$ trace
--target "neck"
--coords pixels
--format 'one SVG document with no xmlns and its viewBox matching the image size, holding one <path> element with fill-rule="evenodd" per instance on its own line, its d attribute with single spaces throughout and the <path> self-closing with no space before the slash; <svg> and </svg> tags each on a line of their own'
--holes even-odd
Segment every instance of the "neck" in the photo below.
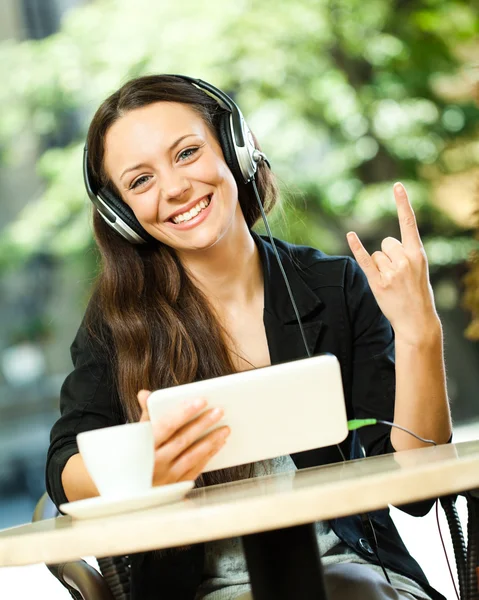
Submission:
<svg viewBox="0 0 479 600">
<path fill-rule="evenodd" d="M 243 220 L 241 225 L 232 229 L 212 247 L 200 252 L 189 253 L 180 255 L 180 259 L 194 281 L 216 308 L 222 312 L 231 308 L 248 306 L 256 300 L 262 301 L 263 293 L 263 277 L 260 256 L 252 235 Z"/>
</svg>

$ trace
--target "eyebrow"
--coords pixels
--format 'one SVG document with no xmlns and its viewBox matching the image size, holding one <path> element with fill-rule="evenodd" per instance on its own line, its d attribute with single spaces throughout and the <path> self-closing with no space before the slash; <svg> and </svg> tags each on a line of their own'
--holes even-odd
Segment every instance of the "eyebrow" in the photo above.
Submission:
<svg viewBox="0 0 479 600">
<path fill-rule="evenodd" d="M 146 163 L 140 163 L 135 165 L 124 170 L 120 176 L 120 181 L 123 179 L 124 175 L 130 172 L 140 168 L 146 166 Z M 196 134 L 186 134 L 177 139 L 168 149 L 169 153 L 170 152 L 179 144 L 186 138 L 193 136 L 196 136 Z"/>
</svg>

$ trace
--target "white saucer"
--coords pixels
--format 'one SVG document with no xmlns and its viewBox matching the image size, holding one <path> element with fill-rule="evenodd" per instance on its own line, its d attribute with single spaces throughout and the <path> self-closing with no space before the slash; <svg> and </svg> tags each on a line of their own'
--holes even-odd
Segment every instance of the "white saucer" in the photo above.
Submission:
<svg viewBox="0 0 479 600">
<path fill-rule="evenodd" d="M 172 503 L 181 500 L 194 485 L 194 481 L 185 481 L 151 488 L 145 492 L 131 497 L 115 499 L 100 496 L 76 501 L 63 504 L 59 507 L 61 511 L 78 519 L 85 519 L 102 517 Z"/>
</svg>

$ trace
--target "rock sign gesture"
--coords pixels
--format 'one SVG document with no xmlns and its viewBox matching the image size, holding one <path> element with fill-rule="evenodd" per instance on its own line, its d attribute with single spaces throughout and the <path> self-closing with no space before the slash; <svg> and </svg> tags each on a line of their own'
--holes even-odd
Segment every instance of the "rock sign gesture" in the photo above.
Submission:
<svg viewBox="0 0 479 600">
<path fill-rule="evenodd" d="M 366 276 L 372 291 L 380 308 L 393 327 L 396 339 L 415 346 L 422 341 L 433 323 L 437 322 L 438 318 L 435 308 L 433 294 L 429 279 L 427 257 L 417 227 L 415 215 L 404 186 L 400 183 L 396 183 L 393 188 L 396 203 L 401 235 L 401 242 L 389 236 L 382 241 L 381 250 L 370 255 L 364 247 L 356 233 L 352 232 L 347 234 L 348 243 L 353 254 Z"/>
</svg>

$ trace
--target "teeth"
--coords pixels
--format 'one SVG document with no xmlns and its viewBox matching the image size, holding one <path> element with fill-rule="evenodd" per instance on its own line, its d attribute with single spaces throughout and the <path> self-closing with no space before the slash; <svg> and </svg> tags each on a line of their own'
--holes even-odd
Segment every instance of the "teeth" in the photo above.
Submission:
<svg viewBox="0 0 479 600">
<path fill-rule="evenodd" d="M 209 205 L 211 199 L 206 200 L 208 201 L 202 200 L 194 207 L 189 211 L 176 216 L 171 220 L 176 224 L 186 221 L 190 220 L 196 216 L 205 208 Z"/>
</svg>

